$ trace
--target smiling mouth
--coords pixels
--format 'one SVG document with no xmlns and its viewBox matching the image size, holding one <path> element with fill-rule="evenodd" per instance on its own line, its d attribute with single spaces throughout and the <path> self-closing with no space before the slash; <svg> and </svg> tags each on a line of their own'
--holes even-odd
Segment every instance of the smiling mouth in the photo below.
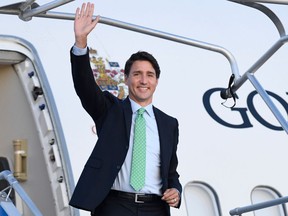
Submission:
<svg viewBox="0 0 288 216">
<path fill-rule="evenodd" d="M 150 88 L 146 87 L 138 87 L 138 89 L 143 90 L 148 90 Z"/>
</svg>

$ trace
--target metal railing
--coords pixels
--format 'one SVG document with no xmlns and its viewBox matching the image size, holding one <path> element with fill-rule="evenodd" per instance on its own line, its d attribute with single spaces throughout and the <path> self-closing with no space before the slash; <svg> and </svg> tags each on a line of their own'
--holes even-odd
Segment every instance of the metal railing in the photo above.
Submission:
<svg viewBox="0 0 288 216">
<path fill-rule="evenodd" d="M 236 215 L 242 215 L 244 213 L 250 212 L 266 208 L 278 205 L 283 204 L 288 202 L 288 196 L 284 197 L 283 197 L 275 199 L 268 201 L 263 202 L 255 204 L 242 207 L 240 207 L 230 210 L 230 212 L 229 212 L 231 216 Z"/>
<path fill-rule="evenodd" d="M 9 198 L 9 194 L 13 188 L 15 191 L 21 198 L 22 199 L 33 214 L 33 215 L 38 216 L 42 216 L 42 214 L 37 207 L 30 198 L 13 175 L 10 170 L 5 170 L 0 173 L 0 180 L 6 180 L 9 184 L 10 186 L 1 191 L 0 192 L 1 199 L 8 203 L 12 204 L 12 202 Z M 9 206 L 8 205 L 8 209 L 5 209 L 6 213 L 9 215 L 15 215 L 15 209 L 13 208 L 9 208 Z M 8 194 L 4 191 L 9 190 Z M 10 209 L 11 212 L 9 212 L 9 209 Z M 1 207 L 1 203 L 0 201 L 0 205 Z M 8 214 L 11 213 L 13 214 Z"/>
<path fill-rule="evenodd" d="M 253 75 L 276 51 L 288 41 L 288 36 L 286 35 L 284 27 L 278 17 L 270 9 L 263 5 L 255 2 L 257 0 L 228 0 L 230 1 L 245 5 L 259 10 L 269 17 L 276 27 L 280 35 L 280 39 L 253 65 L 248 70 L 244 75 L 240 75 L 236 61 L 233 55 L 223 47 L 193 39 L 172 34 L 145 27 L 132 24 L 100 16 L 99 24 L 100 23 L 108 25 L 136 32 L 164 39 L 200 48 L 219 53 L 225 56 L 229 61 L 234 81 L 230 88 L 225 89 L 221 92 L 221 96 L 224 100 L 235 96 L 236 91 L 248 80 L 249 80 L 272 112 L 282 127 L 288 135 L 288 122 L 279 111 L 265 90 Z M 4 7 L 0 8 L 0 13 L 5 14 L 18 15 L 20 19 L 27 21 L 32 19 L 32 17 L 39 17 L 57 19 L 74 20 L 75 14 L 70 13 L 52 12 L 48 10 L 73 1 L 74 0 L 56 0 L 41 6 L 35 5 L 34 0 L 26 0 L 25 6 L 13 8 L 9 7 Z M 283 4 L 287 4 L 287 1 L 267 0 L 263 2 Z"/>
<path fill-rule="evenodd" d="M 234 83 L 231 87 L 222 92 L 221 96 L 226 99 L 231 97 L 247 80 L 249 80 L 267 105 L 288 135 L 288 122 L 279 111 L 267 93 L 258 81 L 254 75 L 255 72 L 270 58 L 286 43 L 288 42 L 288 36 L 285 31 L 284 27 L 282 23 L 275 13 L 265 6 L 256 2 L 256 0 L 253 1 L 249 0 L 244 1 L 242 0 L 229 0 L 229 1 L 245 5 L 251 7 L 260 11 L 269 17 L 275 26 L 280 36 L 280 37 L 273 46 L 252 65 L 243 76 L 239 77 L 235 77 Z M 279 1 L 271 0 L 266 0 L 266 2 L 272 3 L 276 3 L 281 4 Z M 288 4 L 288 1 L 282 1 L 282 4 Z"/>
</svg>

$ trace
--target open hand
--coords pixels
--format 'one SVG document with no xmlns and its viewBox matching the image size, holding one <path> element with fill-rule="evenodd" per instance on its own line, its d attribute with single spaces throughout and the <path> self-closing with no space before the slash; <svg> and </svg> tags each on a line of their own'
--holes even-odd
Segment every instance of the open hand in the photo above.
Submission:
<svg viewBox="0 0 288 216">
<path fill-rule="evenodd" d="M 80 48 L 85 48 L 87 45 L 87 38 L 89 33 L 94 29 L 100 18 L 98 15 L 93 21 L 94 5 L 93 3 L 88 2 L 87 4 L 83 2 L 81 9 L 78 7 L 75 14 L 74 26 L 75 40 L 75 45 Z"/>
</svg>

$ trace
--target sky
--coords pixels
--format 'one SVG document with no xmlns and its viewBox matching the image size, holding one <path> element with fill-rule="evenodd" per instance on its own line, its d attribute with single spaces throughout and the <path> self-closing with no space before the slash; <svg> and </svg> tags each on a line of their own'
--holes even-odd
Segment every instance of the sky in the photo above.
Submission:
<svg viewBox="0 0 288 216">
<path fill-rule="evenodd" d="M 274 131 L 266 128 L 249 113 L 248 117 L 253 127 L 240 130 L 224 127 L 213 121 L 204 108 L 202 100 L 204 92 L 212 88 L 226 88 L 231 74 L 231 68 L 229 62 L 222 54 L 121 29 L 99 23 L 89 36 L 88 45 L 98 50 L 100 54 L 112 61 L 117 61 L 123 68 L 127 58 L 136 51 L 144 50 L 153 54 L 160 64 L 161 75 L 154 99 L 154 105 L 178 119 L 180 132 L 178 152 L 180 179 L 183 185 L 193 180 L 202 180 L 212 185 L 218 193 L 222 206 L 223 215 L 228 215 L 229 210 L 238 206 L 249 204 L 249 193 L 254 186 L 260 184 L 273 184 L 284 194 L 288 192 L 284 183 L 288 177 L 276 178 L 286 166 L 287 136 L 283 131 Z M 108 0 L 102 1 L 96 0 L 94 14 L 154 29 L 222 47 L 230 52 L 236 60 L 240 75 L 245 73 L 279 38 L 279 34 L 269 18 L 255 9 L 225 0 L 181 0 L 177 1 L 151 0 L 138 2 L 130 0 L 116 1 Z M 20 21 L 17 16 L 0 15 L 1 29 L 2 34 L 15 35 L 32 42 L 38 52 L 45 70 L 58 110 L 70 156 L 76 182 L 97 138 L 91 131 L 93 121 L 83 109 L 74 91 L 70 72 L 69 51 L 74 42 L 73 21 L 35 18 L 28 22 Z M 255 73 L 260 82 L 265 88 L 279 95 L 287 102 L 287 47 L 285 45 Z M 237 124 L 241 124 L 241 118 L 229 109 L 222 108 L 220 95 L 214 95 L 210 98 L 215 112 L 225 120 Z M 247 97 L 255 89 L 247 81 L 237 92 L 239 97 L 236 108 L 247 108 Z M 273 125 L 280 125 L 260 98 L 256 97 L 255 101 L 256 111 Z M 286 27 L 288 23 L 287 5 L 264 4 L 274 11 Z M 84 1 L 78 0 L 52 10 L 58 12 L 73 13 Z M 186 214 L 185 202 L 179 210 L 171 210 L 174 216 Z M 275 102 L 282 114 L 287 118 L 287 109 Z M 277 160 L 266 160 L 277 155 Z M 239 190 L 240 183 L 243 190 Z"/>
</svg>

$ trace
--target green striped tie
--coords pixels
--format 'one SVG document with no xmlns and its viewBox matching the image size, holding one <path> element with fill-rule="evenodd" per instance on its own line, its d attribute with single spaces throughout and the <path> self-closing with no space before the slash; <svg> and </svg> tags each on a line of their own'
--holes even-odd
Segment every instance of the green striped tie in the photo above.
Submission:
<svg viewBox="0 0 288 216">
<path fill-rule="evenodd" d="M 133 188 L 137 191 L 139 191 L 144 186 L 145 182 L 145 178 L 146 156 L 146 126 L 145 119 L 143 115 L 145 111 L 145 109 L 143 108 L 139 108 L 135 123 L 134 136 L 133 154 L 132 159 L 131 172 L 130 183 Z"/>
</svg>

